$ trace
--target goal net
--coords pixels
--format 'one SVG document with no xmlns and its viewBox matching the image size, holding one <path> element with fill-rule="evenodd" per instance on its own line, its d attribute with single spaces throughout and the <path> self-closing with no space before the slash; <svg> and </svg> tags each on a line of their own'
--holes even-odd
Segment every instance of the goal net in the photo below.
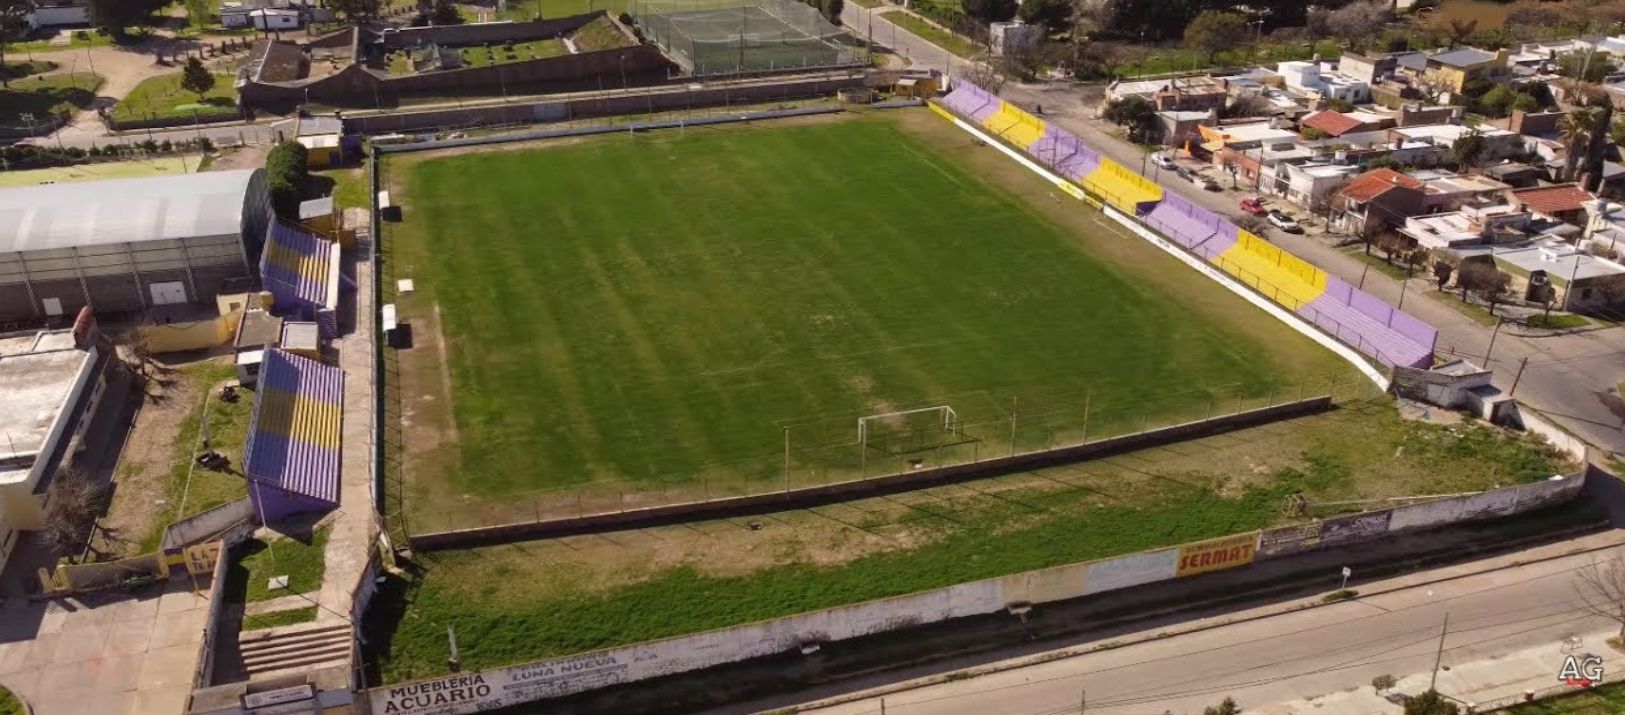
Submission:
<svg viewBox="0 0 1625 715">
<path fill-rule="evenodd" d="M 823 17 L 817 9 L 796 0 L 648 0 L 634 3 L 633 15 L 646 36 L 663 49 L 689 73 L 698 76 L 849 65 L 855 61 L 853 53 L 839 42 L 846 33 Z"/>
<path fill-rule="evenodd" d="M 902 456 L 935 450 L 972 441 L 963 431 L 953 408 L 946 405 L 928 407 L 862 416 L 857 421 L 858 441 L 864 450 L 873 449 L 889 455 Z"/>
</svg>

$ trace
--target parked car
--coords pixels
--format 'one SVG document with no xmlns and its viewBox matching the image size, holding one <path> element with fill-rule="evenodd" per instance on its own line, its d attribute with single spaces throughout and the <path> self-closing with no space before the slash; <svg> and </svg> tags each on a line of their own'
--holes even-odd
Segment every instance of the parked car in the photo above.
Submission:
<svg viewBox="0 0 1625 715">
<path fill-rule="evenodd" d="M 1270 223 L 1284 231 L 1291 233 L 1301 233 L 1303 229 L 1297 221 L 1291 217 L 1278 210 L 1270 210 L 1267 215 L 1267 219 Z"/>
<path fill-rule="evenodd" d="M 1176 162 L 1170 157 L 1161 152 L 1152 154 L 1151 161 L 1158 167 L 1165 170 L 1174 170 L 1177 166 Z"/>
<path fill-rule="evenodd" d="M 1191 174 L 1187 177 L 1192 183 L 1206 191 L 1218 191 L 1222 189 L 1217 182 L 1207 175 L 1195 172 L 1191 172 Z"/>
<path fill-rule="evenodd" d="M 1271 211 L 1264 207 L 1262 198 L 1253 197 L 1240 200 L 1240 209 L 1247 213 L 1256 216 L 1264 216 Z"/>
</svg>

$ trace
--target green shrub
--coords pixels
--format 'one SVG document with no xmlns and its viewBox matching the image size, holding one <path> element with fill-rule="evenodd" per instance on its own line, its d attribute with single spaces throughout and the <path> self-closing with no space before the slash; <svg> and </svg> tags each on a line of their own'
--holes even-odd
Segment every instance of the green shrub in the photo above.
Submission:
<svg viewBox="0 0 1625 715">
<path fill-rule="evenodd" d="M 302 190 L 308 171 L 308 157 L 306 148 L 295 140 L 281 142 L 268 153 L 266 161 L 267 181 L 276 213 L 285 218 L 296 218 Z"/>
</svg>

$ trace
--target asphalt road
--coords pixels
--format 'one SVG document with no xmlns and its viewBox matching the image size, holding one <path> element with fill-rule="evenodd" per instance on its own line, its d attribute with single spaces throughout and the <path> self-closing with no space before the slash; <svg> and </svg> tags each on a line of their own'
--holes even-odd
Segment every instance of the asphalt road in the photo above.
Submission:
<svg viewBox="0 0 1625 715">
<path fill-rule="evenodd" d="M 1616 626 L 1576 610 L 1575 571 L 1600 555 L 1577 555 L 1518 565 L 1529 553 L 1498 556 L 1483 563 L 1506 568 L 1455 580 L 1419 585 L 1354 601 L 1273 616 L 1127 646 L 883 695 L 886 715 L 1058 715 L 1077 712 L 1086 697 L 1088 713 L 1196 713 L 1230 695 L 1251 712 L 1284 714 L 1311 711 L 1328 715 L 1399 712 L 1365 685 L 1380 674 L 1400 677 L 1399 691 L 1414 694 L 1427 688 L 1447 612 L 1449 620 L 1438 681 L 1441 693 L 1470 703 L 1521 693 L 1524 689 L 1555 685 L 1565 639 L 1578 636 L 1581 649 L 1613 655 L 1601 641 Z M 881 712 L 881 695 L 798 711 L 822 715 L 865 715 Z M 1419 583 L 1427 573 L 1357 586 L 1373 594 L 1389 585 Z M 1611 533 L 1590 538 L 1617 544 L 1618 535 Z M 1167 627 L 1136 635 L 1153 636 Z M 1134 634 L 1116 640 L 1133 642 Z"/>
</svg>

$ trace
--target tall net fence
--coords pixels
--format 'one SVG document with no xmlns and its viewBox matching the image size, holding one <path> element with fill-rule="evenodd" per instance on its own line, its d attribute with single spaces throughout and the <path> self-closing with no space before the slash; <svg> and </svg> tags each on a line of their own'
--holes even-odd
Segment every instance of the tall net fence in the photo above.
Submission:
<svg viewBox="0 0 1625 715">
<path fill-rule="evenodd" d="M 646 37 L 662 48 L 689 73 L 698 76 L 835 66 L 855 63 L 854 53 L 840 42 L 845 32 L 824 18 L 817 9 L 795 0 L 655 0 L 635 3 L 633 14 Z"/>
</svg>

